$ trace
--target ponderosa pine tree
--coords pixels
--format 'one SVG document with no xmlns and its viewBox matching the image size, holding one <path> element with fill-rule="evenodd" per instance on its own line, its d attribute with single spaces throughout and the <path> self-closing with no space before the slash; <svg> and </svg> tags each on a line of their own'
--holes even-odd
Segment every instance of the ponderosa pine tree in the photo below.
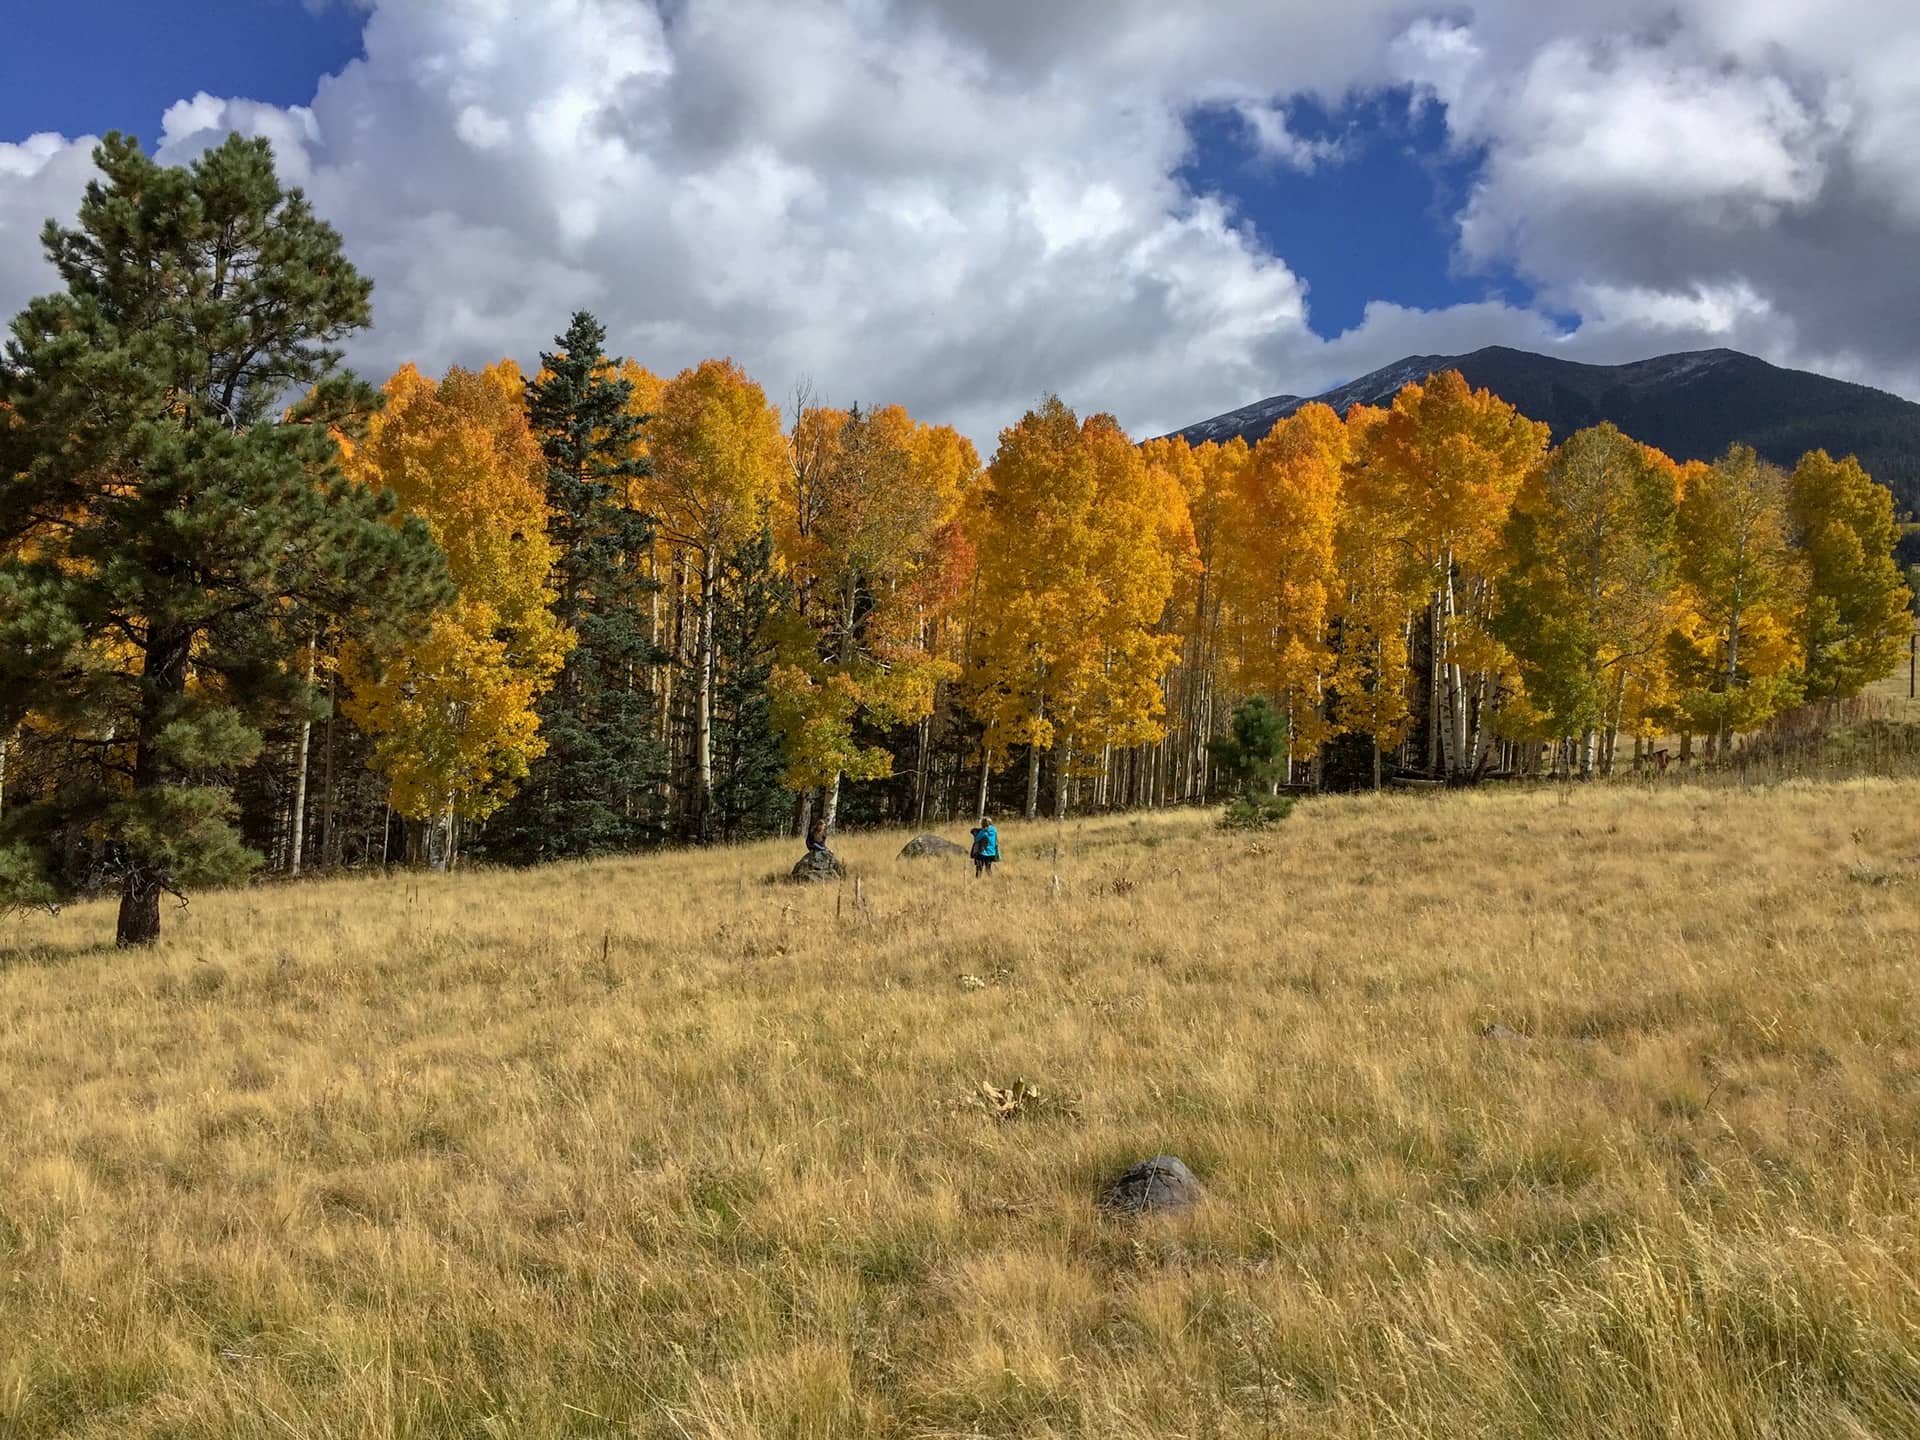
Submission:
<svg viewBox="0 0 1920 1440">
<path fill-rule="evenodd" d="M 605 329 L 585 311 L 576 313 L 526 391 L 530 426 L 545 458 L 548 537 L 555 555 L 551 582 L 555 616 L 574 636 L 573 649 L 538 708 L 545 753 L 533 761 L 521 791 L 495 816 L 482 843 L 488 852 L 521 861 L 602 854 L 633 847 L 659 834 L 655 784 L 662 764 L 652 722 L 655 704 L 645 672 L 660 659 L 645 621 L 645 601 L 655 585 L 647 570 L 654 520 L 641 506 L 640 484 L 651 472 L 643 447 L 645 417 L 633 404 L 633 382 L 605 352 Z"/>
<path fill-rule="evenodd" d="M 156 165 L 132 138 L 114 134 L 94 154 L 102 177 L 89 184 L 74 229 L 49 222 L 42 243 L 66 290 L 34 300 L 15 321 L 0 372 L 0 403 L 14 412 L 0 443 L 0 727 L 6 733 L 30 711 L 51 727 L 69 762 L 58 785 L 8 816 L 0 841 L 0 900 L 48 900 L 117 885 L 122 946 L 158 939 L 161 895 L 237 877 L 257 862 L 230 825 L 230 777 L 260 750 L 262 720 L 317 706 L 302 660 L 316 628 L 388 638 L 445 596 L 444 566 L 423 525 L 385 523 L 394 501 L 349 482 L 339 469 L 333 427 L 349 428 L 376 405 L 372 390 L 338 368 L 341 340 L 368 321 L 370 287 L 299 191 L 281 188 L 267 142 L 234 137 L 185 168 Z"/>
</svg>

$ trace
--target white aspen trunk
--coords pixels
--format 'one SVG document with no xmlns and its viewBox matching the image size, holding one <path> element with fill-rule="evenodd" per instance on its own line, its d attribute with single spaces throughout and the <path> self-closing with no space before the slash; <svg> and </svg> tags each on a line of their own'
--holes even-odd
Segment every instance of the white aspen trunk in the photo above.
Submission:
<svg viewBox="0 0 1920 1440">
<path fill-rule="evenodd" d="M 335 759 L 335 721 L 337 706 L 335 700 L 336 678 L 330 674 L 328 687 L 329 711 L 323 736 L 322 781 L 321 864 L 331 867 L 339 866 L 341 842 L 336 830 L 337 781 Z"/>
<path fill-rule="evenodd" d="M 976 825 L 985 824 L 989 795 L 989 786 L 991 770 L 987 755 L 983 749 L 976 807 Z"/>
<path fill-rule="evenodd" d="M 295 785 L 288 855 L 288 875 L 299 876 L 302 862 L 312 723 L 310 717 L 302 720 L 297 750 Z M 309 639 L 305 680 L 307 687 L 311 689 L 316 667 L 315 642 Z"/>
<path fill-rule="evenodd" d="M 692 820 L 693 838 L 705 842 L 712 790 L 712 702 L 714 678 L 714 626 L 718 586 L 717 559 L 710 546 L 703 558 L 701 573 L 701 598 L 696 658 L 696 692 L 694 754 L 695 769 Z"/>
<path fill-rule="evenodd" d="M 1604 775 L 1611 779 L 1615 774 L 1620 734 L 1624 717 L 1624 700 L 1627 678 L 1626 668 L 1622 665 L 1617 676 L 1604 758 Z"/>
<path fill-rule="evenodd" d="M 1072 750 L 1072 741 L 1068 736 L 1056 740 L 1053 755 L 1055 767 L 1054 780 L 1054 819 L 1062 822 L 1066 816 L 1068 801 L 1068 772 Z"/>
<path fill-rule="evenodd" d="M 1029 760 L 1024 815 L 1026 819 L 1031 820 L 1037 817 L 1038 796 L 1041 758 L 1037 744 L 1030 744 L 1029 749 Z"/>
<path fill-rule="evenodd" d="M 5 801 L 5 789 L 7 762 L 11 739 L 11 735 L 0 735 L 0 815 L 4 815 Z"/>
<path fill-rule="evenodd" d="M 914 823 L 917 828 L 925 825 L 930 786 L 930 756 L 931 715 L 922 718 L 918 728 L 918 751 L 916 763 L 914 810 Z"/>
<path fill-rule="evenodd" d="M 1455 658 L 1454 623 L 1459 614 L 1452 560 L 1449 554 L 1446 578 L 1446 608 L 1444 629 L 1447 657 L 1446 673 L 1448 686 L 1447 705 L 1449 726 L 1447 763 L 1450 772 L 1458 773 L 1470 768 L 1471 758 L 1469 748 L 1466 683 L 1464 671 Z"/>
<path fill-rule="evenodd" d="M 1437 588 L 1428 612 L 1429 640 L 1428 691 L 1428 771 L 1437 776 L 1442 771 L 1443 741 L 1442 729 L 1443 693 L 1442 601 Z"/>
<path fill-rule="evenodd" d="M 830 829 L 836 824 L 841 791 L 842 773 L 836 769 L 831 784 L 827 787 L 823 802 L 823 817 Z"/>
</svg>

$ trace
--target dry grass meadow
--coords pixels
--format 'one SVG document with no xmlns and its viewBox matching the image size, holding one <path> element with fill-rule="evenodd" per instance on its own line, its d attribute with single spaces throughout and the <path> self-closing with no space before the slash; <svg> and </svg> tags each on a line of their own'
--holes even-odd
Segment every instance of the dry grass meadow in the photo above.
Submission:
<svg viewBox="0 0 1920 1440">
<path fill-rule="evenodd" d="M 11 1437 L 1254 1437 L 1864 1437 L 1920 1434 L 1920 782 L 1599 789 L 1317 800 L 1265 836 L 1226 835 L 1198 812 L 1008 829 L 1002 874 L 976 885 L 956 866 L 895 861 L 900 834 L 847 838 L 862 894 L 768 885 L 795 853 L 785 845 L 506 874 L 344 880 L 199 897 L 152 954 L 114 954 L 107 908 L 0 921 L 0 1435 Z M 1110 1220 L 1093 1205 L 1103 1180 L 1139 1157 L 1182 1155 L 1210 1192 L 1188 1219 Z M 1000 1118 L 981 1086 L 1039 1092 Z M 1482 1038 L 1495 1021 L 1531 1040 Z"/>
</svg>

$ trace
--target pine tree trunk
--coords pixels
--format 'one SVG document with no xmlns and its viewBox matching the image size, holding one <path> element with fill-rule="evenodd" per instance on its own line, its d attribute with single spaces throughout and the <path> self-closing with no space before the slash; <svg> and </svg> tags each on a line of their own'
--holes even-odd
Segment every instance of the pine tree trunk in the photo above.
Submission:
<svg viewBox="0 0 1920 1440">
<path fill-rule="evenodd" d="M 142 700 L 138 719 L 132 789 L 136 796 L 160 787 L 165 782 L 158 748 L 162 731 L 170 719 L 175 701 L 185 693 L 192 636 L 189 632 L 155 627 L 149 629 L 143 664 Z M 155 943 L 160 937 L 160 896 L 172 881 L 155 859 L 130 846 L 125 859 L 115 945 L 128 947 Z"/>
</svg>

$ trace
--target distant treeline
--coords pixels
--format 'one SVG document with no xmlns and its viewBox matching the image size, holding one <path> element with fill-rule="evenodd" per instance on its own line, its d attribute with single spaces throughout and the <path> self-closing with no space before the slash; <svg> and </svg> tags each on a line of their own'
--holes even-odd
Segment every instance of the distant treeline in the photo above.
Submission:
<svg viewBox="0 0 1920 1440">
<path fill-rule="evenodd" d="M 964 436 L 889 405 L 835 409 L 800 391 L 783 412 L 730 360 L 709 360 L 666 380 L 613 355 L 592 316 L 577 314 L 530 379 L 509 362 L 432 379 L 406 366 L 377 392 L 339 369 L 341 342 L 368 321 L 370 288 L 299 192 L 282 190 L 266 143 L 235 138 L 186 168 L 160 168 L 130 140 L 110 136 L 74 227 L 48 226 L 45 247 L 66 288 L 26 307 L 0 364 L 0 906 L 118 890 L 123 943 L 157 936 L 161 897 L 256 869 L 575 856 L 778 833 L 809 821 L 929 821 L 996 804 L 1034 812 L 1197 801 L 1214 792 L 1209 748 L 1239 700 L 1259 693 L 1285 718 L 1295 781 L 1319 783 L 1340 754 L 1367 782 L 1398 769 L 1457 779 L 1560 762 L 1586 775 L 1616 767 L 1622 742 L 1677 731 L 1712 753 L 1796 702 L 1852 695 L 1896 664 L 1910 628 L 1889 494 L 1853 462 L 1814 453 L 1786 473 L 1737 448 L 1716 463 L 1680 465 L 1604 425 L 1550 449 L 1547 429 L 1450 372 L 1406 388 L 1388 409 L 1306 407 L 1253 447 L 1131 441 L 1114 420 L 1047 401 L 1006 430 L 986 467 Z"/>
</svg>

